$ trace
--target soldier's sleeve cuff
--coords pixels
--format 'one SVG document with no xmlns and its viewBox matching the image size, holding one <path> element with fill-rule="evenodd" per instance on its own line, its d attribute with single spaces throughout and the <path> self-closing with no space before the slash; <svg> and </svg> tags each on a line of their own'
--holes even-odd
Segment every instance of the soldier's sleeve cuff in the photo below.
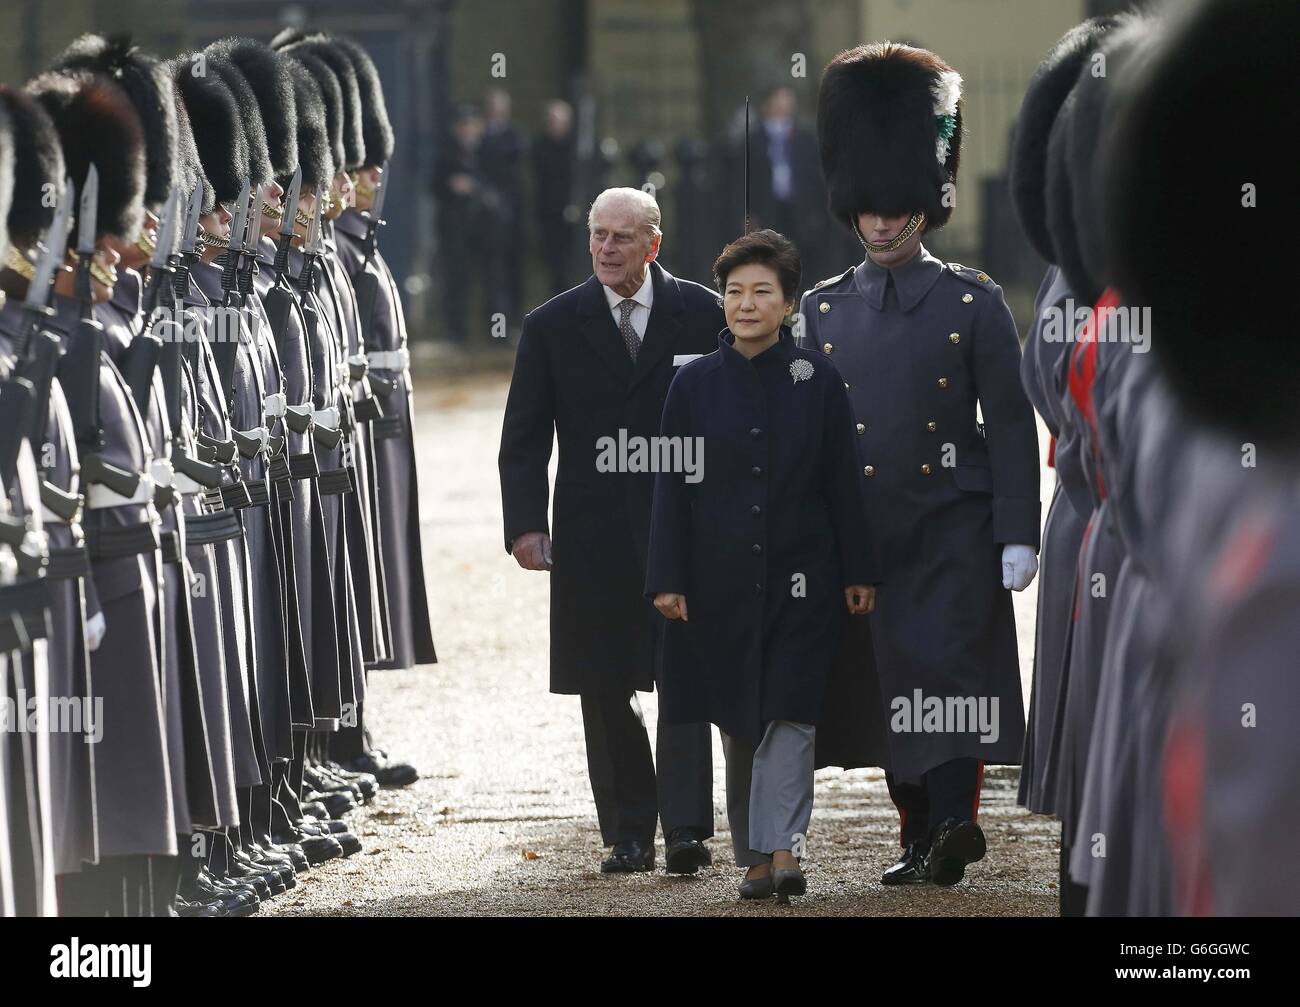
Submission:
<svg viewBox="0 0 1300 1007">
<path fill-rule="evenodd" d="M 993 529 L 995 542 L 1002 544 L 1020 544 L 1029 546 L 1037 552 L 1040 546 L 1041 504 L 1038 500 L 994 497 L 993 503 Z"/>
</svg>

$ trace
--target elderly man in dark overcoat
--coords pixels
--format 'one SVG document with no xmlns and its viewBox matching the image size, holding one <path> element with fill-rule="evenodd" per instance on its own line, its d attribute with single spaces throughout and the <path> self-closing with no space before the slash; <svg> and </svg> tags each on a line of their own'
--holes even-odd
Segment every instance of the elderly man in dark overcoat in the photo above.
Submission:
<svg viewBox="0 0 1300 1007">
<path fill-rule="evenodd" d="M 658 778 L 636 692 L 653 690 L 655 653 L 662 620 L 643 596 L 653 482 L 653 449 L 669 384 L 678 366 L 714 349 L 725 319 L 715 292 L 673 276 L 656 262 L 662 238 L 659 208 L 652 197 L 638 189 L 617 188 L 599 194 L 588 219 L 593 276 L 532 311 L 525 319 L 505 414 L 499 458 L 506 548 L 524 570 L 551 571 L 550 691 L 580 695 L 591 781 L 604 843 L 614 848 L 602 872 L 646 871 L 654 868 L 656 819 L 662 819 L 668 871 L 687 874 L 712 861 L 704 841 L 713 835 L 711 728 L 708 724 L 673 725 L 660 721 L 657 730 Z M 549 460 L 556 435 L 560 449 L 551 527 L 548 520 Z"/>
</svg>

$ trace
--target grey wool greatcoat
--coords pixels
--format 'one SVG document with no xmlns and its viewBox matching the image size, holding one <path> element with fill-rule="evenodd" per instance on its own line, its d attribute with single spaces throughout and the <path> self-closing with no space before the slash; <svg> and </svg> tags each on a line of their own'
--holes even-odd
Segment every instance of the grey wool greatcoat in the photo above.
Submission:
<svg viewBox="0 0 1300 1007">
<path fill-rule="evenodd" d="M 602 285 L 594 276 L 533 310 L 525 318 L 505 413 L 499 457 L 506 548 L 527 531 L 548 531 L 548 467 L 553 441 L 558 435 L 559 455 L 553 510 L 550 631 L 550 690 L 562 694 L 652 690 L 654 653 L 661 618 L 643 595 L 654 475 L 651 471 L 599 471 L 600 438 L 656 437 L 670 381 L 683 358 L 713 352 L 725 320 L 716 292 L 676 277 L 652 262 L 653 305 L 635 365 L 619 333 Z"/>
<path fill-rule="evenodd" d="M 1038 548 L 1040 520 L 1038 446 L 1033 412 L 1019 381 L 1020 351 L 1014 322 L 997 285 L 987 275 L 955 263 L 946 266 L 922 247 L 911 260 L 891 272 L 869 260 L 804 294 L 801 306 L 804 345 L 832 361 L 848 388 L 868 525 L 881 563 L 881 589 L 869 626 L 877 679 L 889 724 L 887 768 L 907 781 L 953 758 L 970 757 L 989 763 L 1018 764 L 1024 739 L 1024 719 L 1012 601 L 1001 580 L 1001 551 L 1006 543 Z M 871 749 L 865 726 L 863 751 L 838 753 L 833 764 L 865 765 Z M 927 723 L 915 708 L 939 701 L 949 717 Z M 981 703 L 992 730 L 982 730 L 967 718 Z M 848 662 L 870 671 L 871 656 L 859 650 Z M 847 644 L 861 649 L 863 635 L 846 635 Z"/>
<path fill-rule="evenodd" d="M 681 369 L 670 388 L 663 414 L 662 436 L 696 444 L 695 472 L 675 470 L 656 474 L 645 596 L 666 592 L 685 594 L 689 621 L 667 621 L 660 655 L 661 715 L 672 723 L 712 722 L 728 735 L 759 745 L 766 724 L 774 720 L 820 724 L 838 641 L 845 586 L 877 582 L 872 540 L 865 523 L 848 399 L 834 368 L 823 356 L 796 347 L 787 329 L 776 343 L 750 360 L 736 350 L 731 332 L 721 335 L 717 351 Z"/>
<path fill-rule="evenodd" d="M 414 444 L 414 413 L 410 368 L 373 367 L 374 375 L 392 384 L 391 394 L 379 396 L 384 416 L 370 425 L 374 444 L 375 478 L 379 491 L 375 504 L 386 592 L 385 601 L 391 633 L 391 652 L 387 660 L 374 663 L 376 668 L 397 669 L 437 662 L 431 629 L 420 533 L 418 472 Z M 333 222 L 339 260 L 354 283 L 367 271 L 377 274 L 378 288 L 372 317 L 359 319 L 367 353 L 393 353 L 407 349 L 407 329 L 397 281 L 379 252 L 367 264 L 364 246 L 367 221 L 357 210 L 348 209 Z"/>
</svg>

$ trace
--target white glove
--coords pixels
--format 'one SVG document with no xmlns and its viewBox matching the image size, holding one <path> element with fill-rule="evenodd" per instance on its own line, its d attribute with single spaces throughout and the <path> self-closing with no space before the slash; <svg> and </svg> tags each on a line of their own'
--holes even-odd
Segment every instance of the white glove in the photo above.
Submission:
<svg viewBox="0 0 1300 1007">
<path fill-rule="evenodd" d="M 106 621 L 102 613 L 98 613 L 87 621 L 85 627 L 85 634 L 88 650 L 93 651 L 98 649 L 106 633 Z"/>
<path fill-rule="evenodd" d="M 1003 587 L 1019 592 L 1025 590 L 1035 578 L 1038 567 L 1035 551 L 1026 545 L 1006 544 L 1002 553 L 1002 565 Z"/>
</svg>

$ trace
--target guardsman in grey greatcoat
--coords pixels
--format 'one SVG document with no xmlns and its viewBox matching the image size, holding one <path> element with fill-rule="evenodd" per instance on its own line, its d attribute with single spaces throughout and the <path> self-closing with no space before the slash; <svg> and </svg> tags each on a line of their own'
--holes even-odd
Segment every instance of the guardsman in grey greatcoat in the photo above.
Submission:
<svg viewBox="0 0 1300 1007">
<path fill-rule="evenodd" d="M 1023 744 L 1024 721 L 1011 590 L 1024 590 L 1034 578 L 1039 537 L 1038 447 L 1033 412 L 1019 381 L 1020 353 L 1015 325 L 998 286 L 983 271 L 933 258 L 920 242 L 926 230 L 944 225 L 952 212 L 962 132 L 961 79 L 941 58 L 923 49 L 887 43 L 862 46 L 837 55 L 824 72 L 819 99 L 818 129 L 831 209 L 857 236 L 867 252 L 863 263 L 806 293 L 802 301 L 803 342 L 831 358 L 849 390 L 868 520 L 881 562 L 879 602 L 870 619 L 871 652 L 851 655 L 859 668 L 870 669 L 873 655 L 884 716 L 888 724 L 887 781 L 900 814 L 903 855 L 884 882 L 955 884 L 986 849 L 976 818 L 984 764 L 1018 764 Z M 861 649 L 860 634 L 848 644 Z"/>
</svg>

